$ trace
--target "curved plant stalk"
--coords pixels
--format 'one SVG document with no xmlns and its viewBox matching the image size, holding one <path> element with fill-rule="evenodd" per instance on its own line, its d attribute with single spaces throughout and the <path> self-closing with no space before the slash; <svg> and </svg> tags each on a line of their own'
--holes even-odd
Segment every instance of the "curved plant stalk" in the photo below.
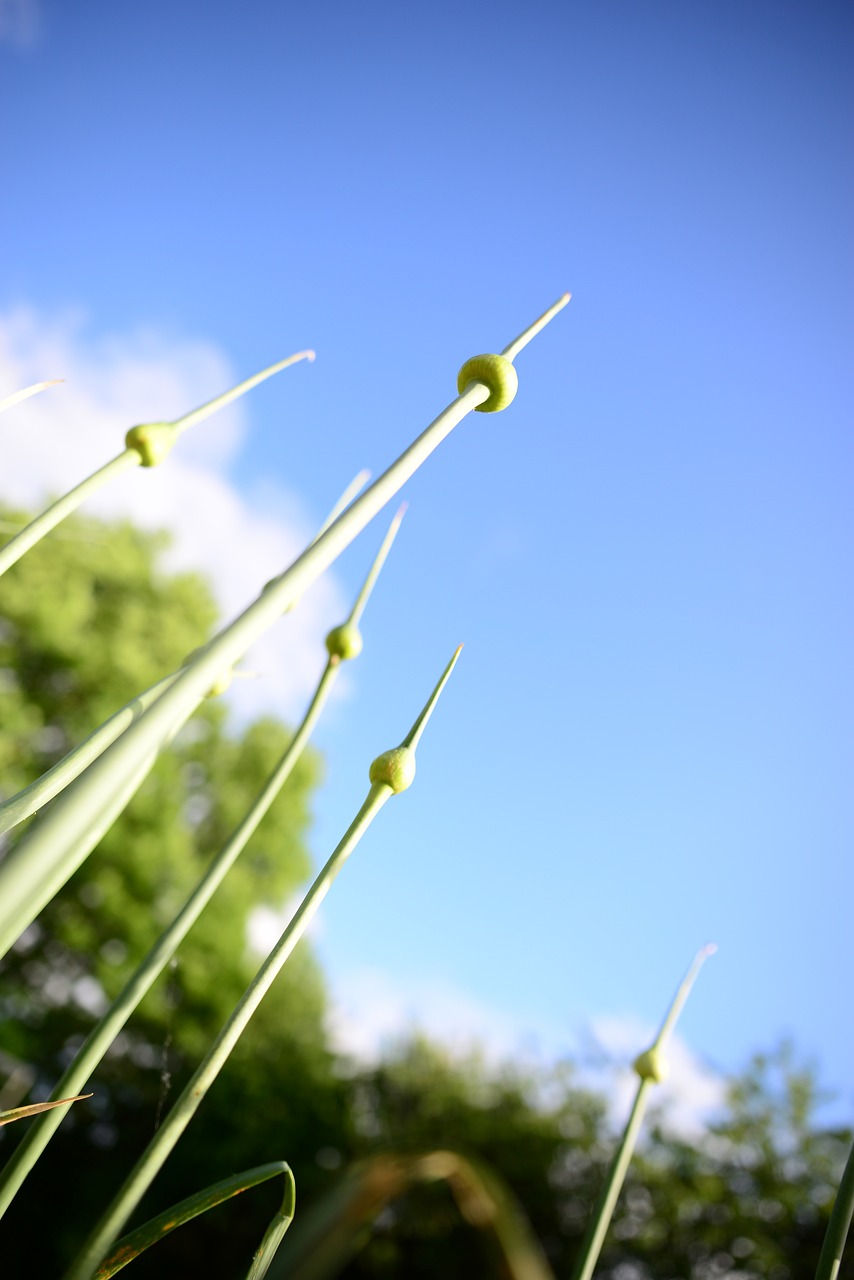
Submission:
<svg viewBox="0 0 854 1280">
<path fill-rule="evenodd" d="M 131 428 L 126 437 L 126 447 L 122 452 L 46 509 L 0 550 L 0 576 L 4 573 L 48 533 L 92 495 L 114 478 L 137 466 L 152 466 L 163 460 L 183 431 L 225 406 L 268 377 L 302 359 L 314 359 L 314 352 L 304 351 L 291 356 L 271 366 L 189 413 L 171 422 L 153 423 Z"/>
<path fill-rule="evenodd" d="M 203 1060 L 67 1274 L 66 1280 L 88 1280 L 140 1201 L 197 1110 L 263 998 L 294 949 L 346 861 L 380 810 L 392 795 L 409 787 L 415 775 L 415 752 L 419 739 L 460 654 L 458 648 L 408 735 L 399 746 L 378 756 L 370 767 L 370 789 L 353 822 L 308 891 L 300 905 Z"/>
<path fill-rule="evenodd" d="M 366 1242 L 367 1229 L 382 1209 L 417 1185 L 439 1181 L 447 1183 L 466 1222 L 488 1235 L 502 1262 L 501 1274 L 512 1280 L 555 1280 L 551 1269 L 523 1211 L 511 1190 L 490 1167 L 451 1151 L 439 1150 L 425 1153 L 401 1155 L 390 1153 L 374 1156 L 354 1166 L 334 1188 L 301 1219 L 270 1272 L 270 1280 L 323 1280 L 338 1274 Z"/>
<path fill-rule="evenodd" d="M 837 1280 L 840 1271 L 841 1261 L 854 1211 L 854 1147 L 852 1147 L 839 1187 L 827 1227 L 816 1273 L 816 1280 Z"/>
<path fill-rule="evenodd" d="M 353 479 L 343 492 L 333 507 L 309 544 L 313 545 L 322 534 L 333 524 L 352 501 L 362 490 L 369 480 L 371 474 L 368 469 L 362 469 Z"/>
<path fill-rule="evenodd" d="M 529 326 L 515 339 L 502 350 L 501 355 L 512 363 L 521 350 L 566 306 L 571 299 L 571 294 L 566 292 L 534 322 Z"/>
<path fill-rule="evenodd" d="M 93 1096 L 89 1093 L 29 1105 L 0 1112 L 0 1126 L 57 1108 L 67 1103 L 71 1103 Z"/>
<path fill-rule="evenodd" d="M 395 516 L 345 623 L 331 631 L 327 641 L 328 661 L 300 726 L 250 809 L 209 866 L 184 905 L 136 969 L 100 1021 L 95 1026 L 56 1085 L 52 1097 L 75 1092 L 89 1080 L 125 1023 L 161 974 L 265 816 L 303 752 L 339 674 L 342 659 L 357 656 L 362 643 L 351 653 L 342 652 L 338 637 L 352 635 L 397 534 L 404 512 L 403 507 Z M 64 1117 L 54 1112 L 36 1123 L 14 1152 L 0 1174 L 0 1218 L 4 1214 Z"/>
<path fill-rule="evenodd" d="M 64 381 L 64 379 L 54 379 L 50 380 L 42 381 L 15 392 L 0 400 L 0 413 L 20 402 L 50 387 Z"/>
<path fill-rule="evenodd" d="M 286 1162 L 280 1161 L 259 1166 L 222 1180 L 180 1202 L 123 1237 L 98 1269 L 94 1280 L 108 1280 L 141 1254 L 179 1227 L 241 1193 L 280 1175 L 284 1175 L 284 1191 L 282 1204 L 269 1225 L 246 1280 L 260 1280 L 266 1273 L 277 1247 L 293 1219 L 295 1206 L 295 1184 L 292 1171 Z"/>
<path fill-rule="evenodd" d="M 458 396 L 377 480 L 341 514 L 329 528 L 235 620 L 223 630 L 182 670 L 174 684 L 81 775 L 70 785 L 0 865 L 0 958 L 79 866 L 94 846 L 86 834 L 106 795 L 114 793 L 145 758 L 160 749 L 168 734 L 176 732 L 223 670 L 231 668 L 248 648 L 332 563 L 412 475 L 459 422 L 473 409 L 487 409 L 507 387 L 507 369 L 516 376 L 508 359 L 488 356 L 480 376 L 491 380 L 481 381 L 469 372 L 472 361 L 464 365 L 457 382 L 464 384 Z M 566 295 L 511 345 L 518 351 L 567 300 Z M 504 361 L 498 374 L 493 364 Z"/>
<path fill-rule="evenodd" d="M 71 514 L 89 497 L 102 488 L 111 480 L 141 464 L 140 454 L 135 449 L 127 448 L 54 503 L 5 544 L 0 553 L 0 576 L 4 573 L 64 519 Z"/>
<path fill-rule="evenodd" d="M 11 829 L 43 807 L 61 791 L 113 742 L 176 678 L 177 672 L 171 674 L 136 696 L 104 722 L 39 778 L 0 804 L 0 835 Z"/>
<path fill-rule="evenodd" d="M 634 1150 L 646 1107 L 648 1092 L 652 1084 L 662 1082 L 670 1071 L 664 1053 L 676 1023 L 705 959 L 717 950 L 715 944 L 708 944 L 697 953 L 679 987 L 653 1045 L 636 1059 L 633 1067 L 641 1079 L 624 1133 L 592 1215 L 572 1276 L 572 1280 L 591 1280 Z"/>
<path fill-rule="evenodd" d="M 81 743 L 70 751 L 40 778 L 0 804 L 0 835 L 11 829 L 43 807 L 71 782 L 127 728 L 167 688 L 173 683 L 178 673 L 174 672 L 132 699 L 122 708 L 96 729 Z M 345 490 L 327 517 L 316 536 L 320 536 L 346 507 L 367 481 L 370 473 L 364 470 L 359 473 Z"/>
</svg>

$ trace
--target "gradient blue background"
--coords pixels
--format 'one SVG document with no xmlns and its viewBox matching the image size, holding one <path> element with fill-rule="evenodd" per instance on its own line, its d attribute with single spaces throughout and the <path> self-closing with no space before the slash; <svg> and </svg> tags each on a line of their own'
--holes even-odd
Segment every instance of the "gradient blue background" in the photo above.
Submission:
<svg viewBox="0 0 854 1280">
<path fill-rule="evenodd" d="M 79 3 L 41 2 L 15 36 L 8 2 L 0 54 L 2 306 L 83 307 L 93 335 L 140 326 L 218 344 L 242 376 L 298 347 L 315 346 L 318 363 L 252 393 L 251 438 L 229 476 L 238 488 L 278 474 L 317 520 L 359 466 L 381 469 L 454 395 L 456 369 L 471 353 L 501 348 L 566 288 L 572 303 L 519 358 L 520 395 L 504 415 L 472 415 L 408 487 L 409 516 L 365 623 L 366 650 L 353 672 L 353 695 L 319 736 L 329 761 L 312 843 L 323 858 L 361 801 L 370 757 L 398 740 L 458 640 L 467 648 L 421 749 L 418 783 L 383 816 L 326 905 L 318 946 L 336 989 L 355 968 L 386 971 L 400 984 L 445 983 L 510 1020 L 524 1039 L 554 1051 L 601 1013 L 656 1021 L 694 948 L 711 938 L 721 945 L 682 1021 L 685 1038 L 700 1056 L 728 1068 L 789 1032 L 851 1111 L 852 797 L 852 55 L 854 12 L 846 3 L 444 3 Z M 335 570 L 347 592 L 356 585 L 381 531 L 377 524 Z"/>
</svg>

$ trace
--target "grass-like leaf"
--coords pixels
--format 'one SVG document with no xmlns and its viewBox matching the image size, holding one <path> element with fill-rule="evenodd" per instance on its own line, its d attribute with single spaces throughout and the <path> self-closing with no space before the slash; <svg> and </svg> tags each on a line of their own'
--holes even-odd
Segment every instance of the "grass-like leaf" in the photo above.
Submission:
<svg viewBox="0 0 854 1280">
<path fill-rule="evenodd" d="M 108 1280 L 142 1253 L 179 1227 L 241 1193 L 280 1175 L 284 1175 L 284 1193 L 281 1207 L 274 1216 L 253 1261 L 247 1280 L 260 1280 L 266 1273 L 279 1242 L 293 1219 L 295 1204 L 295 1186 L 293 1174 L 286 1162 L 275 1162 L 260 1166 L 222 1180 L 180 1202 L 123 1237 L 98 1269 L 95 1280 Z"/>
<path fill-rule="evenodd" d="M 72 1103 L 93 1096 L 89 1093 L 24 1106 L 0 1112 L 0 1126 L 46 1112 L 68 1103 Z"/>
</svg>

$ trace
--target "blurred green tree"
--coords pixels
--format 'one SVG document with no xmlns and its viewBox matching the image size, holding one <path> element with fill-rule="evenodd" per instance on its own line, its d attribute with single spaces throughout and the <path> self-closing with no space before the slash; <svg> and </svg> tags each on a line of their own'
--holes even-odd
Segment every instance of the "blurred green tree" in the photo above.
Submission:
<svg viewBox="0 0 854 1280">
<path fill-rule="evenodd" d="M 608 1280 L 813 1280 L 829 1214 L 851 1141 L 851 1132 L 819 1124 L 815 1073 L 797 1062 L 790 1045 L 784 1044 L 770 1054 L 757 1055 L 743 1074 L 730 1081 L 722 1115 L 699 1141 L 689 1144 L 666 1127 L 666 1103 L 662 1103 L 630 1171 L 595 1275 Z M 604 1100 L 584 1086 L 571 1063 L 536 1072 L 509 1067 L 489 1070 L 476 1058 L 453 1062 L 437 1048 L 416 1041 L 353 1081 L 354 1119 L 366 1153 L 378 1145 L 403 1151 L 447 1147 L 484 1159 L 500 1173 L 526 1210 L 558 1279 L 571 1276 L 588 1217 L 616 1142 Z M 485 1244 L 462 1218 L 445 1186 L 419 1186 L 381 1214 L 343 1274 L 349 1280 L 401 1276 L 412 1280 L 455 1280 L 496 1273 L 487 1269 Z M 854 1260 L 845 1258 L 839 1280 L 854 1280 Z"/>
</svg>

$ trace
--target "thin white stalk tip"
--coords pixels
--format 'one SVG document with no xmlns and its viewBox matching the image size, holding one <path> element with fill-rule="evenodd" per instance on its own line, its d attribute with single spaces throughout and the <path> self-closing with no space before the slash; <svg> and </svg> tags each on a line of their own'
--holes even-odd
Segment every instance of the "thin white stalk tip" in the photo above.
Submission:
<svg viewBox="0 0 854 1280">
<path fill-rule="evenodd" d="M 26 399 L 64 381 L 64 379 L 53 379 L 40 382 L 19 390 L 0 400 L 0 412 L 1 412 Z"/>
</svg>

